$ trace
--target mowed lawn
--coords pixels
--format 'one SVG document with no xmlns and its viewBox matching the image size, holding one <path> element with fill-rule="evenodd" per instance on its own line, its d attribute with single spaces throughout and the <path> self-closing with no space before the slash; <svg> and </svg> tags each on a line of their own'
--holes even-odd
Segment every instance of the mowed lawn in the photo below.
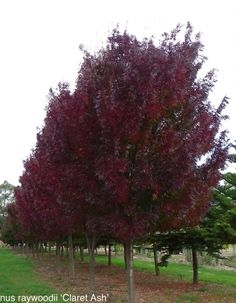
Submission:
<svg viewBox="0 0 236 303">
<path fill-rule="evenodd" d="M 153 299 L 146 302 L 159 303 L 157 302 L 174 303 L 190 303 L 194 302 L 201 303 L 223 303 L 236 303 L 236 272 L 223 271 L 204 267 L 200 267 L 199 271 L 200 284 L 198 288 L 192 288 L 191 283 L 192 273 L 190 265 L 176 264 L 172 263 L 166 268 L 161 268 L 161 279 L 153 280 L 154 272 L 154 267 L 153 262 L 135 259 L 134 262 L 135 271 L 150 272 L 150 285 L 145 282 L 140 289 L 142 298 L 147 298 L 142 293 L 150 290 L 154 292 Z M 17 300 L 18 296 L 31 296 L 29 295 L 39 296 L 57 294 L 56 290 L 49 287 L 45 281 L 44 282 L 35 269 L 39 266 L 44 266 L 36 260 L 30 260 L 7 249 L 0 249 L 0 302 L 18 302 L 25 303 L 27 301 Z M 122 278 L 123 271 L 116 271 L 116 266 L 124 268 L 123 258 L 112 256 L 112 263 L 114 266 L 110 269 L 112 274 L 108 277 L 110 282 L 114 277 L 114 272 Z M 78 295 L 82 290 L 74 286 L 68 287 L 62 284 L 59 289 L 64 292 L 70 293 L 76 292 Z M 57 288 L 58 283 L 56 275 L 52 271 L 49 277 L 52 287 Z M 96 264 L 107 264 L 107 256 L 96 256 Z M 105 285 L 107 285 L 104 279 L 107 275 L 103 273 L 107 267 L 103 267 L 103 272 L 98 266 L 96 270 Z M 123 291 L 121 295 L 117 294 L 113 295 L 114 302 L 126 302 L 122 296 Z M 62 264 L 66 269 L 68 266 L 68 259 L 64 255 Z M 83 280 L 87 283 L 87 268 L 85 268 L 85 273 L 81 272 Z M 45 268 L 49 268 L 48 266 L 49 258 L 45 255 Z M 62 302 L 59 293 L 58 300 L 52 302 Z M 16 300 L 9 300 L 9 296 L 14 296 Z M 149 274 L 145 274 L 145 278 L 149 279 Z M 185 282 L 181 282 L 182 280 L 191 282 L 189 284 Z M 79 264 L 77 270 L 82 270 Z M 60 281 L 67 278 L 65 275 Z M 85 286 L 83 293 L 87 291 Z M 163 280 L 166 285 L 162 284 Z M 138 276 L 142 279 L 142 275 Z M 154 282 L 158 284 L 151 284 Z"/>
<path fill-rule="evenodd" d="M 15 296 L 15 302 L 18 302 L 18 296 L 27 296 L 31 295 L 40 296 L 45 295 L 49 296 L 56 293 L 56 291 L 47 286 L 45 282 L 41 281 L 34 270 L 33 263 L 29 260 L 22 256 L 14 254 L 11 250 L 4 248 L 0 248 L 0 294 L 1 302 L 7 301 L 9 303 L 9 296 Z M 5 296 L 5 300 L 4 300 L 3 296 Z M 61 302 L 59 299 L 57 302 Z"/>
<path fill-rule="evenodd" d="M 208 268 L 200 265 L 199 270 L 199 281 L 209 283 L 217 283 L 229 286 L 236 288 L 236 272 L 224 270 L 214 269 Z M 160 275 L 168 275 L 173 276 L 182 280 L 188 281 L 192 281 L 192 268 L 190 264 L 185 264 L 169 263 L 168 267 L 160 267 Z M 134 269 L 139 271 L 150 272 L 155 273 L 154 263 L 150 260 L 151 261 L 146 261 L 134 259 Z M 122 257 L 112 257 L 112 264 L 120 267 L 124 267 L 124 262 Z M 103 256 L 97 256 L 96 259 L 97 263 L 106 264 L 107 262 L 107 257 Z"/>
</svg>

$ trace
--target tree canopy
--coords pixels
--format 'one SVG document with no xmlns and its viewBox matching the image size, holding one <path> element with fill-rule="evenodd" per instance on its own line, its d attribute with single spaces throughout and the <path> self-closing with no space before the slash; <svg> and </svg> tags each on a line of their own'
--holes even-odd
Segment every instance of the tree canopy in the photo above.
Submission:
<svg viewBox="0 0 236 303">
<path fill-rule="evenodd" d="M 209 94 L 215 83 L 214 71 L 210 71 L 204 78 L 198 79 L 198 72 L 206 59 L 202 54 L 203 47 L 198 34 L 193 38 L 191 25 L 188 23 L 183 41 L 178 40 L 179 27 L 164 36 L 157 46 L 151 38 L 141 41 L 126 32 L 121 33 L 116 28 L 108 38 L 107 45 L 96 54 L 84 53 L 84 60 L 78 74 L 75 91 L 71 93 L 67 84 L 60 84 L 56 93 L 51 90 L 44 127 L 38 135 L 36 148 L 25 164 L 25 170 L 20 180 L 22 186 L 16 190 L 16 201 L 20 218 L 25 230 L 37 237 L 53 237 L 72 233 L 79 229 L 87 235 L 87 239 L 97 236 L 112 236 L 125 243 L 126 255 L 130 272 L 132 271 L 132 241 L 137 237 L 142 236 L 151 231 L 166 231 L 196 225 L 208 208 L 209 198 L 209 188 L 216 186 L 220 178 L 220 171 L 224 166 L 228 148 L 226 134 L 220 131 L 221 121 L 225 118 L 222 113 L 228 99 L 225 97 L 218 108 L 214 108 L 209 99 Z M 135 296 L 131 286 L 129 294 L 129 302 L 135 302 Z M 129 285 L 133 285 L 131 272 L 129 276 Z"/>
</svg>

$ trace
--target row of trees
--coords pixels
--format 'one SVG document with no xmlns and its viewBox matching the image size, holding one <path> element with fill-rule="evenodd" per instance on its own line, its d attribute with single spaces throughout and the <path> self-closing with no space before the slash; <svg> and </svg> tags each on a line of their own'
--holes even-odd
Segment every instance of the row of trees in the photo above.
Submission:
<svg viewBox="0 0 236 303">
<path fill-rule="evenodd" d="M 90 258 L 90 288 L 94 289 L 94 250 L 99 237 L 111 237 L 124 244 L 127 269 L 128 293 L 129 302 L 136 302 L 132 261 L 132 246 L 135 239 L 151 234 L 176 230 L 196 225 L 208 209 L 210 198 L 209 188 L 217 185 L 220 178 L 220 170 L 224 167 L 227 156 L 228 147 L 226 133 L 219 130 L 224 116 L 222 112 L 227 102 L 225 97 L 216 110 L 208 99 L 215 82 L 214 71 L 209 72 L 203 79 L 198 79 L 198 72 L 206 59 L 202 54 L 202 46 L 199 35 L 192 39 L 192 28 L 188 23 L 183 41 L 178 41 L 179 26 L 170 34 L 164 34 L 162 41 L 156 46 L 153 40 L 139 41 L 125 31 L 122 35 L 117 28 L 108 39 L 107 46 L 94 55 L 84 52 L 84 60 L 79 72 L 74 93 L 70 91 L 67 84 L 60 84 L 56 92 L 50 90 L 50 98 L 43 129 L 38 133 L 36 147 L 24 164 L 24 171 L 20 179 L 20 186 L 15 190 L 16 203 L 11 205 L 10 212 L 18 226 L 18 237 L 25 241 L 59 241 L 67 237 L 72 248 L 72 238 L 79 235 L 85 235 Z"/>
</svg>

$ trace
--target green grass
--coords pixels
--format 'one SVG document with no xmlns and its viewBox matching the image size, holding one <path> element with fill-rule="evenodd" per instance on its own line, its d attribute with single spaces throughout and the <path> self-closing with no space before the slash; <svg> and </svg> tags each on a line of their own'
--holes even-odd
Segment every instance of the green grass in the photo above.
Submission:
<svg viewBox="0 0 236 303">
<path fill-rule="evenodd" d="M 41 281 L 35 272 L 32 262 L 22 256 L 16 255 L 11 251 L 1 247 L 0 252 L 0 302 L 9 301 L 10 296 L 14 296 L 14 299 L 10 300 L 12 302 L 22 302 L 22 299 L 18 301 L 18 296 L 26 296 L 33 295 L 37 296 L 44 295 L 50 296 L 48 295 L 56 294 L 55 290 L 54 290 L 49 287 L 45 283 Z M 60 299 L 60 295 L 58 295 L 59 300 Z M 63 302 L 58 300 L 57 302 Z M 1 297 L 2 296 L 6 298 Z"/>
<path fill-rule="evenodd" d="M 226 271 L 227 270 L 210 269 L 201 265 L 199 268 L 199 281 L 202 282 L 213 283 L 217 283 L 226 285 L 236 287 L 236 272 Z M 168 267 L 160 267 L 161 274 L 172 276 L 182 279 L 186 281 L 192 281 L 192 268 L 190 264 L 185 264 L 169 263 Z M 149 261 L 145 261 L 134 259 L 134 268 L 139 271 L 151 272 L 155 273 L 153 262 Z M 123 257 L 112 257 L 112 264 L 120 267 L 124 267 Z M 103 256 L 97 256 L 96 261 L 101 264 L 107 264 L 107 257 Z"/>
</svg>

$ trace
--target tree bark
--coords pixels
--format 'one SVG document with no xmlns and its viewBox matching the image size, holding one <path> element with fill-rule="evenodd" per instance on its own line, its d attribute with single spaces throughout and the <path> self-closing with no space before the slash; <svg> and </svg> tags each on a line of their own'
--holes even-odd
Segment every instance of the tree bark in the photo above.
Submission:
<svg viewBox="0 0 236 303">
<path fill-rule="evenodd" d="M 35 246 L 36 248 L 36 258 L 39 259 L 39 242 L 36 242 Z"/>
<path fill-rule="evenodd" d="M 29 255 L 29 248 L 28 241 L 26 241 L 25 246 L 25 251 L 27 258 Z"/>
<path fill-rule="evenodd" d="M 51 255 L 51 251 L 52 243 L 53 242 L 49 241 L 48 248 L 48 256 L 50 259 Z"/>
<path fill-rule="evenodd" d="M 126 271 L 127 269 L 127 262 L 126 249 L 126 243 L 124 243 L 124 265 Z"/>
<path fill-rule="evenodd" d="M 44 258 L 43 257 L 44 250 L 43 243 L 44 242 L 40 242 L 40 259 Z"/>
<path fill-rule="evenodd" d="M 61 274 L 61 253 L 60 251 L 61 249 L 59 241 L 57 241 L 56 244 L 56 270 L 59 275 Z"/>
<path fill-rule="evenodd" d="M 32 257 L 35 258 L 35 244 L 33 241 L 31 244 L 32 253 Z"/>
<path fill-rule="evenodd" d="M 83 246 L 81 245 L 79 245 L 80 257 L 81 262 L 84 262 L 84 255 Z"/>
<path fill-rule="evenodd" d="M 89 258 L 89 288 L 92 294 L 93 292 L 94 294 L 95 286 L 95 259 L 94 255 L 96 243 L 96 237 L 94 234 L 90 234 L 86 233 L 86 239 L 88 248 Z"/>
<path fill-rule="evenodd" d="M 25 242 L 22 241 L 22 253 L 25 254 Z"/>
<path fill-rule="evenodd" d="M 157 248 L 155 244 L 153 244 L 154 261 L 155 269 L 156 276 L 159 276 L 160 274 L 160 270 L 158 264 L 158 259 Z"/>
<path fill-rule="evenodd" d="M 196 249 L 192 247 L 192 260 L 193 276 L 193 284 L 197 284 L 198 282 L 198 264 L 197 251 Z"/>
<path fill-rule="evenodd" d="M 108 266 L 111 266 L 111 245 L 109 242 L 108 247 Z"/>
<path fill-rule="evenodd" d="M 71 280 L 75 280 L 75 265 L 74 254 L 73 239 L 71 233 L 68 238 L 69 253 L 70 265 L 70 276 Z"/>
<path fill-rule="evenodd" d="M 60 246 L 60 253 L 62 257 L 64 254 L 64 246 L 62 241 L 62 244 Z"/>
<path fill-rule="evenodd" d="M 127 270 L 126 268 L 128 287 L 128 303 L 134 303 L 138 302 L 136 300 L 135 287 L 134 280 L 133 261 L 133 245 L 132 240 L 127 240 L 125 243 L 125 257 L 127 265 Z"/>
</svg>

